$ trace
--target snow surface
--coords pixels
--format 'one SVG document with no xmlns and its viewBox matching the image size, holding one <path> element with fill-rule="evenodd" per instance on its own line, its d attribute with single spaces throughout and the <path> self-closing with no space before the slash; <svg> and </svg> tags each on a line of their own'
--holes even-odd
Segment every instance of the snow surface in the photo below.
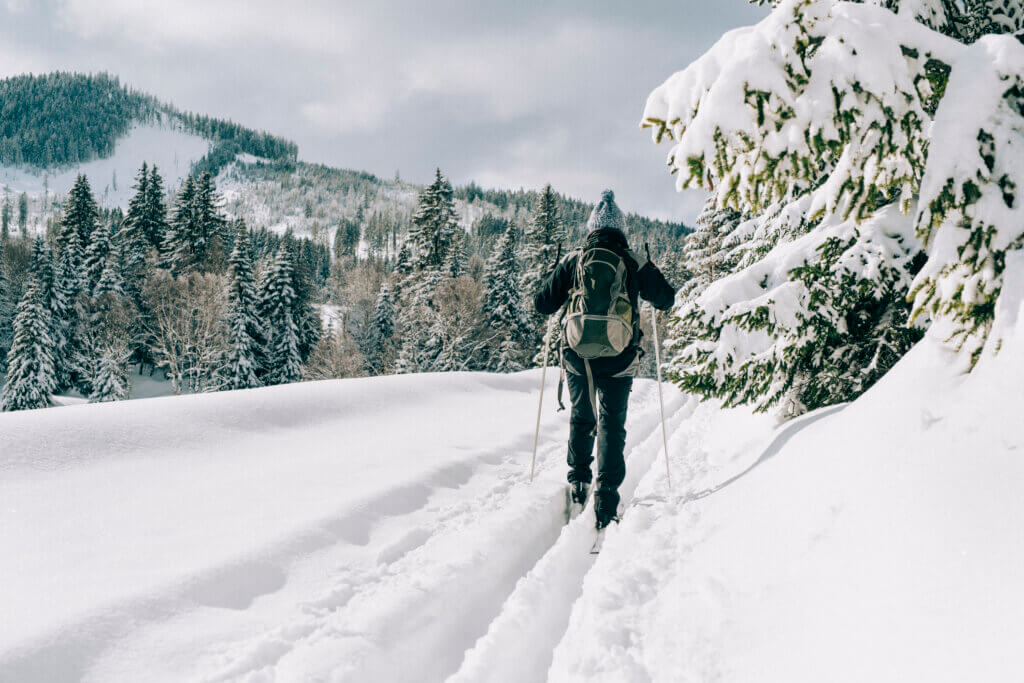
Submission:
<svg viewBox="0 0 1024 683">
<path fill-rule="evenodd" d="M 136 176 L 143 162 L 157 166 L 167 189 L 174 190 L 189 172 L 192 164 L 200 159 L 208 152 L 210 144 L 206 139 L 171 126 L 145 124 L 136 126 L 124 137 L 117 141 L 113 155 L 105 159 L 97 159 L 78 165 L 47 172 L 0 165 L 0 188 L 7 186 L 14 193 L 27 192 L 30 197 L 39 197 L 48 189 L 50 195 L 66 195 L 80 172 L 86 175 L 97 201 L 104 206 L 127 208 Z"/>
<path fill-rule="evenodd" d="M 563 527 L 566 414 L 544 408 L 537 480 L 527 482 L 539 373 L 414 375 L 298 384 L 255 390 L 0 414 L 0 680 L 25 681 L 1012 681 L 1024 670 L 1024 586 L 1019 521 L 1024 513 L 1020 383 L 1024 377 L 1024 334 L 1007 333 L 1001 354 L 983 358 L 970 376 L 956 374 L 949 351 L 927 338 L 862 398 L 777 426 L 768 417 L 699 403 L 669 388 L 666 409 L 674 489 L 666 487 L 654 383 L 638 380 L 631 402 L 623 522 L 609 530 L 601 555 L 590 556 L 591 511 Z"/>
</svg>

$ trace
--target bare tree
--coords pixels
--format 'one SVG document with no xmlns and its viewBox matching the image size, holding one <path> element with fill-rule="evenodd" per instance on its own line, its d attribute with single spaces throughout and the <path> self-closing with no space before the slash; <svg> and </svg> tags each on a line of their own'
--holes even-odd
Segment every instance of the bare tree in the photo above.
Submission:
<svg viewBox="0 0 1024 683">
<path fill-rule="evenodd" d="M 218 275 L 192 273 L 176 278 L 161 270 L 147 282 L 144 295 L 152 312 L 146 325 L 153 341 L 153 352 L 157 367 L 163 368 L 171 381 L 174 393 L 207 391 L 215 387 L 216 371 L 226 343 L 225 330 L 222 322 L 224 302 L 224 278 Z"/>
</svg>

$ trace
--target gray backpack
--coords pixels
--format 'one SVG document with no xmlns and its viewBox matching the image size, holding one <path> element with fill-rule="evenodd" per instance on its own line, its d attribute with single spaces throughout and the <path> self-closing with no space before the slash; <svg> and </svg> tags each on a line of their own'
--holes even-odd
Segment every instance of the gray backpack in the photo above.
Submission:
<svg viewBox="0 0 1024 683">
<path fill-rule="evenodd" d="M 600 247 L 593 247 L 582 251 L 577 258 L 575 283 L 569 294 L 565 316 L 565 338 L 567 345 L 583 359 L 591 359 L 620 355 L 633 341 L 635 313 L 629 299 L 627 284 L 628 271 L 624 258 L 614 251 Z"/>
</svg>

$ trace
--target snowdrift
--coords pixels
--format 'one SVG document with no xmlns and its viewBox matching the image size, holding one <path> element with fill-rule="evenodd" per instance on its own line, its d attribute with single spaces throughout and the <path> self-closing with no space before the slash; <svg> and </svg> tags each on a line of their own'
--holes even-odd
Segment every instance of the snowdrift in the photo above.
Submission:
<svg viewBox="0 0 1024 683">
<path fill-rule="evenodd" d="M 778 427 L 766 416 L 699 403 L 673 390 L 666 396 L 674 490 L 666 487 L 654 384 L 637 382 L 630 410 L 623 523 L 609 532 L 601 556 L 589 556 L 590 512 L 564 526 L 564 414 L 545 408 L 538 479 L 527 483 L 538 373 L 421 375 L 312 383 L 239 392 L 83 406 L 0 415 L 0 605 L 0 680 L 35 681 L 444 681 L 1010 681 L 1024 671 L 1019 615 L 1024 613 L 1024 552 L 1016 522 L 1024 515 L 1020 381 L 1024 378 L 1024 337 L 1008 333 L 1000 355 L 984 358 L 970 375 L 957 374 L 949 351 L 927 338 L 859 401 L 818 411 Z"/>
</svg>

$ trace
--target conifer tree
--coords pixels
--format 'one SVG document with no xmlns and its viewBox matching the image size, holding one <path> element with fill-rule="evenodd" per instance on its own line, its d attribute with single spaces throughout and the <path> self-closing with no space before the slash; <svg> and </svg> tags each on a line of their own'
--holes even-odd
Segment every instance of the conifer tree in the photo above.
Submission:
<svg viewBox="0 0 1024 683">
<path fill-rule="evenodd" d="M 0 239 L 5 240 L 9 239 L 10 231 L 10 225 L 12 217 L 12 206 L 8 189 L 5 193 L 2 205 L 0 205 Z"/>
<path fill-rule="evenodd" d="M 59 390 L 63 390 L 71 386 L 74 367 L 73 359 L 76 355 L 73 348 L 72 341 L 80 313 L 80 308 L 77 304 L 83 285 L 78 269 L 74 263 L 74 256 L 70 251 L 66 251 L 59 255 L 55 270 L 53 292 L 50 301 L 51 326 L 57 384 Z"/>
<path fill-rule="evenodd" d="M 410 245 L 410 259 L 413 270 L 439 269 L 445 264 L 454 234 L 459 228 L 454 205 L 454 192 L 448 181 L 437 168 L 434 182 L 420 193 L 417 211 L 413 216 L 408 238 Z"/>
<path fill-rule="evenodd" d="M 87 178 L 84 174 L 79 174 L 68 195 L 57 239 L 58 246 L 62 249 L 70 247 L 73 242 L 72 231 L 77 235 L 78 247 L 83 255 L 90 244 L 93 233 L 99 224 L 99 211 Z"/>
<path fill-rule="evenodd" d="M 147 193 L 150 179 L 147 165 L 144 161 L 137 177 L 133 195 L 129 201 L 128 212 L 118 233 L 117 248 L 121 256 L 122 264 L 122 274 L 126 289 L 137 302 L 141 293 L 142 282 L 145 277 L 147 253 L 150 245 L 147 229 Z"/>
<path fill-rule="evenodd" d="M 226 321 L 228 344 L 221 369 L 222 387 L 226 389 L 241 389 L 261 386 L 258 374 L 265 363 L 261 353 L 265 342 L 264 332 L 258 313 L 258 302 L 253 273 L 251 247 L 248 231 L 243 228 L 237 236 L 229 262 Z"/>
<path fill-rule="evenodd" d="M 259 312 L 266 331 L 267 341 L 266 361 L 261 379 L 267 385 L 272 385 L 298 381 L 302 373 L 299 345 L 299 329 L 295 322 L 293 312 L 295 293 L 292 285 L 293 277 L 293 267 L 289 253 L 283 246 L 278 251 L 265 276 L 260 295 Z"/>
<path fill-rule="evenodd" d="M 195 180 L 190 173 L 185 179 L 175 198 L 174 211 L 164 235 L 161 245 L 161 251 L 163 255 L 163 264 L 172 274 L 177 275 L 187 272 L 192 268 L 193 264 L 191 249 L 191 239 L 195 230 L 195 199 L 196 191 Z"/>
<path fill-rule="evenodd" d="M 554 260 L 558 252 L 558 245 L 563 243 L 566 238 L 564 226 L 559 216 L 556 196 L 549 183 L 539 196 L 533 217 L 525 231 L 522 248 L 523 260 L 523 273 L 521 279 L 521 293 L 527 302 L 531 300 L 555 265 Z M 534 311 L 532 305 L 527 305 L 527 317 L 532 335 L 529 344 L 536 352 L 535 363 L 541 361 L 541 347 L 548 322 L 546 317 Z M 557 363 L 557 349 L 553 348 L 547 361 L 548 365 Z"/>
<path fill-rule="evenodd" d="M 112 223 L 98 226 L 93 233 L 92 239 L 86 251 L 84 267 L 85 280 L 88 292 L 93 293 L 109 262 L 116 259 L 116 255 L 113 249 L 113 243 L 112 232 L 116 227 Z"/>
<path fill-rule="evenodd" d="M 390 285 L 386 280 L 382 285 L 374 308 L 374 317 L 373 321 L 374 329 L 374 336 L 379 340 L 383 341 L 391 338 L 394 332 L 395 322 L 395 307 Z"/>
<path fill-rule="evenodd" d="M 685 245 L 685 265 L 688 275 L 679 293 L 679 300 L 691 299 L 700 294 L 711 283 L 732 272 L 737 265 L 737 259 L 731 253 L 726 243 L 730 233 L 741 223 L 741 214 L 733 209 L 716 209 L 713 202 L 708 202 L 697 219 L 697 228 L 687 239 Z"/>
<path fill-rule="evenodd" d="M 28 209 L 29 210 L 27 193 L 23 192 L 19 195 L 18 206 L 18 222 L 19 230 L 24 237 L 27 233 Z"/>
<path fill-rule="evenodd" d="M 39 301 L 37 284 L 34 277 L 30 276 L 25 291 L 19 304 L 13 325 L 14 332 L 12 346 L 8 355 L 8 368 L 2 398 L 2 410 L 9 411 L 40 408 L 49 406 L 56 387 L 51 341 L 49 334 L 50 323 L 48 313 Z"/>
<path fill-rule="evenodd" d="M 126 369 L 127 359 L 118 357 L 117 353 L 112 349 L 107 349 L 101 356 L 97 364 L 96 376 L 92 383 L 92 391 L 88 397 L 90 402 L 107 402 L 127 399 L 129 395 L 129 382 Z"/>
<path fill-rule="evenodd" d="M 0 368 L 5 360 L 13 339 L 13 331 L 12 327 L 15 306 L 12 300 L 13 294 L 6 276 L 4 265 L 4 254 L 5 242 L 0 239 Z"/>
<path fill-rule="evenodd" d="M 168 230 L 167 209 L 165 202 L 163 181 L 155 165 L 151 167 L 144 194 L 144 209 L 142 213 L 142 228 L 151 246 L 158 250 L 162 248 Z"/>
<path fill-rule="evenodd" d="M 524 343 L 530 335 L 530 326 L 522 308 L 520 294 L 520 271 L 516 253 L 516 237 L 514 224 L 510 224 L 500 239 L 486 265 L 484 273 L 484 287 L 483 312 L 489 328 L 497 339 L 502 339 L 502 352 L 493 356 L 490 368 L 501 373 L 522 369 L 522 362 L 529 352 Z"/>
<path fill-rule="evenodd" d="M 391 286 L 386 280 L 381 286 L 373 310 L 373 315 L 370 328 L 363 341 L 362 350 L 364 358 L 374 373 L 381 374 L 387 370 L 392 360 L 393 339 L 396 324 L 395 315 L 395 303 Z"/>
</svg>

